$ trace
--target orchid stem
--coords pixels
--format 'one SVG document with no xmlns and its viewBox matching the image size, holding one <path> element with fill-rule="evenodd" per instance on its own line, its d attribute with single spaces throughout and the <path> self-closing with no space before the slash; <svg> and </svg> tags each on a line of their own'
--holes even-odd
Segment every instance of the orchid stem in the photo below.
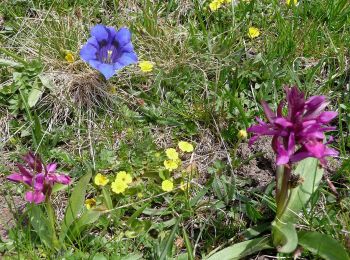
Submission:
<svg viewBox="0 0 350 260">
<path fill-rule="evenodd" d="M 276 215 L 278 219 L 283 213 L 285 209 L 285 206 L 288 200 L 289 188 L 289 181 L 291 174 L 291 167 L 288 165 L 281 165 L 283 166 L 279 166 L 278 165 L 276 178 L 277 182 L 276 191 L 276 196 L 277 212 Z"/>
</svg>

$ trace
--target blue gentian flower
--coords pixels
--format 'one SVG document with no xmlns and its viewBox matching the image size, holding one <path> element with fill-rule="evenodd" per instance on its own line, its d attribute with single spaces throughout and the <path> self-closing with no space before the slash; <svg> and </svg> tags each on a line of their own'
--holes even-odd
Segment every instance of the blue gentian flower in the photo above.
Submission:
<svg viewBox="0 0 350 260">
<path fill-rule="evenodd" d="M 131 32 L 126 28 L 122 28 L 117 31 L 112 27 L 108 27 L 100 24 L 95 26 L 91 30 L 92 37 L 88 39 L 87 43 L 82 48 L 80 52 L 81 58 L 91 66 L 101 72 L 107 80 L 113 76 L 117 71 L 126 66 L 133 63 L 137 63 L 138 59 L 131 42 Z"/>
</svg>

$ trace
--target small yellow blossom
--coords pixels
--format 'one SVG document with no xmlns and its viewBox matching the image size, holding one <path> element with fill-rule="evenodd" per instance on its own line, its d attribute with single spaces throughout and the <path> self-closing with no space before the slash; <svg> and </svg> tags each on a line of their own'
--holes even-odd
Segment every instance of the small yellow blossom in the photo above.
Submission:
<svg viewBox="0 0 350 260">
<path fill-rule="evenodd" d="M 293 3 L 295 6 L 298 4 L 298 0 L 286 0 L 286 4 L 289 5 Z"/>
<path fill-rule="evenodd" d="M 249 39 L 250 38 L 252 39 L 258 37 L 260 34 L 260 32 L 258 28 L 254 27 L 249 27 L 248 32 Z"/>
<path fill-rule="evenodd" d="M 168 192 L 173 190 L 174 185 L 172 181 L 170 180 L 164 180 L 162 183 L 162 190 Z"/>
<path fill-rule="evenodd" d="M 142 192 L 138 192 L 137 194 L 137 198 L 142 199 L 143 197 L 143 193 Z"/>
<path fill-rule="evenodd" d="M 184 181 L 181 181 L 180 185 L 180 189 L 184 191 L 188 190 L 190 186 L 190 183 L 188 182 L 185 183 Z"/>
<path fill-rule="evenodd" d="M 85 201 L 85 205 L 87 209 L 90 209 L 96 205 L 96 200 L 93 198 L 89 198 L 91 199 L 86 199 Z"/>
<path fill-rule="evenodd" d="M 118 172 L 116 177 L 116 181 L 120 181 L 125 183 L 126 184 L 130 184 L 132 182 L 132 178 L 130 174 L 126 173 L 125 171 L 121 171 L 119 172 Z"/>
<path fill-rule="evenodd" d="M 117 194 L 124 193 L 128 186 L 127 185 L 124 181 L 119 180 L 115 180 L 111 185 L 112 191 L 116 193 Z"/>
<path fill-rule="evenodd" d="M 153 69 L 153 64 L 149 61 L 141 61 L 140 63 L 139 61 L 139 66 L 142 72 L 151 72 Z"/>
<path fill-rule="evenodd" d="M 165 160 L 164 163 L 165 168 L 171 172 L 172 171 L 178 168 L 179 166 L 179 165 L 178 161 L 174 160 Z"/>
<path fill-rule="evenodd" d="M 192 152 L 194 149 L 193 145 L 191 143 L 184 141 L 180 141 L 178 144 L 180 150 L 184 152 Z"/>
<path fill-rule="evenodd" d="M 75 61 L 74 54 L 73 56 L 72 52 L 67 52 L 66 57 L 65 55 L 65 60 L 69 63 L 73 63 Z"/>
<path fill-rule="evenodd" d="M 179 156 L 177 152 L 174 148 L 168 148 L 167 150 L 166 148 L 166 153 L 167 157 L 171 160 L 175 160 L 179 159 Z"/>
<path fill-rule="evenodd" d="M 99 173 L 95 176 L 94 181 L 94 183 L 99 186 L 105 186 L 109 181 L 107 177 Z"/>
<path fill-rule="evenodd" d="M 213 0 L 209 5 L 209 7 L 211 11 L 215 11 L 218 10 L 221 6 L 222 5 L 222 1 L 220 0 Z"/>
<path fill-rule="evenodd" d="M 241 131 L 240 129 L 237 135 L 238 138 L 241 139 L 246 139 L 248 134 L 247 135 L 247 131 L 243 129 Z"/>
<path fill-rule="evenodd" d="M 111 86 L 108 88 L 108 92 L 111 94 L 116 94 L 117 93 L 117 89 L 116 86 Z"/>
</svg>

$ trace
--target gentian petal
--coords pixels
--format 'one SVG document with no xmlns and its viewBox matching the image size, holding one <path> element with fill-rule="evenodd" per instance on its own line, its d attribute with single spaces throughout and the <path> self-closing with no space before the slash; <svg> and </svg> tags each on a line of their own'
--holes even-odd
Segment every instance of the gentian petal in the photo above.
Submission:
<svg viewBox="0 0 350 260">
<path fill-rule="evenodd" d="M 23 182 L 23 175 L 19 173 L 13 173 L 8 176 L 7 177 L 8 180 L 15 182 Z"/>
<path fill-rule="evenodd" d="M 123 27 L 124 28 L 119 29 L 116 34 L 115 39 L 119 44 L 121 48 L 122 47 L 129 43 L 131 40 L 131 33 L 127 28 Z"/>
<path fill-rule="evenodd" d="M 45 196 L 43 192 L 39 191 L 29 191 L 27 192 L 26 192 L 25 196 L 25 200 L 32 203 L 38 204 L 44 201 L 45 200 Z"/>
<path fill-rule="evenodd" d="M 97 69 L 103 74 L 106 79 L 107 80 L 113 76 L 116 72 L 113 67 L 113 65 L 109 64 L 105 64 L 101 63 L 98 67 Z"/>
<path fill-rule="evenodd" d="M 90 44 L 85 44 L 80 51 L 80 56 L 84 61 L 88 62 L 90 60 L 96 59 L 96 57 L 98 50 L 94 46 Z"/>
<path fill-rule="evenodd" d="M 128 53 L 130 52 L 126 52 L 124 53 L 118 58 L 117 62 L 125 66 L 126 66 L 133 63 L 137 63 L 138 59 L 135 53 L 132 52 Z"/>
<path fill-rule="evenodd" d="M 133 44 L 130 42 L 125 45 L 121 47 L 120 47 L 119 51 L 124 52 L 133 52 L 134 50 Z"/>
<path fill-rule="evenodd" d="M 107 28 L 103 25 L 99 24 L 95 26 L 91 29 L 91 35 L 95 37 L 96 38 L 98 42 L 100 42 L 104 40 L 108 40 L 108 36 Z"/>
</svg>

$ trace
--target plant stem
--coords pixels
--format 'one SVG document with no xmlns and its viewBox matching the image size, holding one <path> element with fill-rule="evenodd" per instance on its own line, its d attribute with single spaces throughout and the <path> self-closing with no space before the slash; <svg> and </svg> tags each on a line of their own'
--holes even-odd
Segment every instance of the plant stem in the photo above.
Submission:
<svg viewBox="0 0 350 260">
<path fill-rule="evenodd" d="M 285 206 L 288 200 L 289 188 L 289 181 L 291 174 L 291 169 L 290 165 L 281 165 L 283 166 L 278 166 L 277 170 L 276 179 L 277 184 L 276 187 L 276 200 L 277 208 L 276 217 L 278 218 L 282 215 L 285 208 Z"/>
</svg>

